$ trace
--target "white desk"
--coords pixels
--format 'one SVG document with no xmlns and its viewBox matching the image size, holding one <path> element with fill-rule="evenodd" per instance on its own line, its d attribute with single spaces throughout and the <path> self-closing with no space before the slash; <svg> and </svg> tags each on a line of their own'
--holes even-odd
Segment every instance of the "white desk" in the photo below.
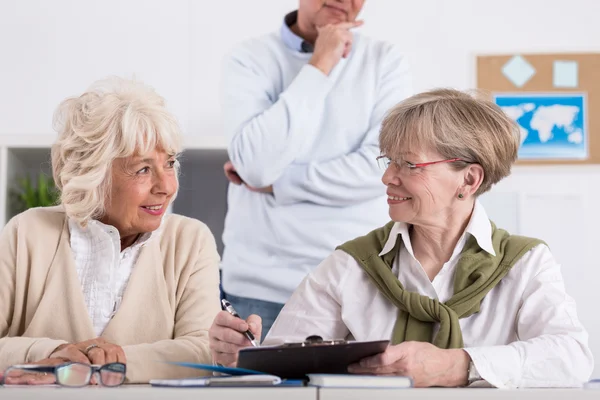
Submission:
<svg viewBox="0 0 600 400">
<path fill-rule="evenodd" d="M 117 388 L 105 388 L 94 386 L 76 389 L 53 387 L 38 387 L 0 388 L 0 399 L 5 400 L 39 399 L 50 400 L 98 400 L 102 399 L 117 400 L 151 400 L 155 399 L 202 400 L 364 400 L 461 400 L 465 399 L 490 400 L 555 400 L 562 399 L 575 400 L 600 399 L 600 390 L 562 389 L 534 389 L 506 390 L 475 388 L 461 389 L 318 389 L 311 387 L 253 388 L 156 388 L 145 385 L 127 385 Z"/>
<path fill-rule="evenodd" d="M 437 399 L 450 400 L 476 399 L 481 400 L 516 400 L 520 399 L 527 400 L 544 400 L 565 399 L 572 400 L 591 399 L 600 400 L 600 390 L 566 389 L 530 389 L 504 390 L 484 388 L 426 389 L 341 389 L 325 388 L 319 390 L 318 400 L 363 400 L 367 399 L 376 400 L 433 400 Z"/>
<path fill-rule="evenodd" d="M 0 399 L 5 400 L 43 399 L 48 400 L 98 400 L 102 399 L 117 400 L 132 400 L 136 399 L 143 400 L 162 399 L 191 400 L 308 400 L 317 400 L 317 389 L 312 387 L 251 388 L 157 388 L 146 385 L 126 385 L 116 388 L 105 388 L 94 386 L 82 388 L 39 387 L 26 387 L 0 388 Z"/>
</svg>

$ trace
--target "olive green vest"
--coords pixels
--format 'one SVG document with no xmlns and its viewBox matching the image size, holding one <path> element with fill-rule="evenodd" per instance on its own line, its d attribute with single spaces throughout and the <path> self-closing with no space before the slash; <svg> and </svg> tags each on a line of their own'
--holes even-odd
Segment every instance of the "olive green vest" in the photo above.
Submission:
<svg viewBox="0 0 600 400">
<path fill-rule="evenodd" d="M 420 294 L 406 291 L 401 283 L 392 271 L 393 262 L 402 245 L 401 235 L 398 235 L 394 249 L 382 256 L 379 256 L 387 241 L 394 223 L 393 221 L 380 228 L 375 230 L 366 235 L 347 242 L 337 248 L 352 256 L 366 272 L 376 287 L 400 310 L 393 330 L 392 343 L 396 344 L 406 341 L 424 341 L 428 342 L 432 341 L 434 323 L 440 323 L 439 331 L 432 343 L 441 348 L 463 348 L 463 340 L 459 319 L 468 317 L 479 311 L 481 302 L 487 293 L 496 286 L 522 256 L 534 247 L 545 242 L 527 237 L 511 235 L 503 229 L 497 229 L 492 221 L 492 243 L 496 256 L 492 255 L 480 248 L 475 238 L 470 234 L 455 268 L 454 283 L 454 295 L 447 301 L 443 303 Z"/>
</svg>

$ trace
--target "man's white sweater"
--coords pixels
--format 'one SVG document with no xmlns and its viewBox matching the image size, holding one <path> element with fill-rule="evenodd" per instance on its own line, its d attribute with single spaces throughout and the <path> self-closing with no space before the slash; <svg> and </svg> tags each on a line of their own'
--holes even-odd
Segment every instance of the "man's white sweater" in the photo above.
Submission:
<svg viewBox="0 0 600 400">
<path fill-rule="evenodd" d="M 256 193 L 243 186 L 229 184 L 228 209 L 223 237 L 225 248 L 222 263 L 224 291 L 234 295 L 281 303 L 285 302 L 307 273 L 313 269 L 337 246 L 384 224 L 389 220 L 384 185 L 375 158 L 379 153 L 378 138 L 381 122 L 389 109 L 413 93 L 406 59 L 391 44 L 354 34 L 351 55 L 340 61 L 328 76 L 308 63 L 312 54 L 295 50 L 279 32 L 245 42 L 229 54 L 224 63 L 222 99 L 225 131 L 228 141 L 229 156 L 241 178 L 250 186 L 258 188 L 273 186 L 274 194 Z"/>
</svg>

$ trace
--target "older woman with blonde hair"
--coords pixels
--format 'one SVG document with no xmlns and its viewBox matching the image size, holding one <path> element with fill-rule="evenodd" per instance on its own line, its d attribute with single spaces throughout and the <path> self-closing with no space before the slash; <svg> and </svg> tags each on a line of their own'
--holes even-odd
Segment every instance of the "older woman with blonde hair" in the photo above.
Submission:
<svg viewBox="0 0 600 400">
<path fill-rule="evenodd" d="M 147 382 L 153 378 L 173 378 L 193 375 L 195 371 L 170 365 L 163 361 L 211 362 L 207 331 L 219 308 L 218 255 L 214 239 L 207 226 L 197 220 L 166 213 L 178 190 L 178 155 L 181 150 L 181 133 L 175 118 L 165 107 L 164 99 L 149 87 L 137 82 L 114 78 L 99 82 L 81 96 L 66 99 L 54 115 L 59 137 L 51 149 L 54 180 L 61 193 L 60 206 L 31 209 L 15 217 L 4 227 L 0 239 L 0 372 L 14 364 L 32 363 L 57 364 L 69 361 L 89 364 L 126 363 L 128 382 Z"/>
<path fill-rule="evenodd" d="M 266 338 L 264 343 L 273 344 L 286 340 L 300 341 L 313 334 L 328 339 L 348 338 L 361 341 L 387 339 L 392 343 L 385 352 L 349 366 L 350 373 L 411 376 L 416 386 L 461 386 L 478 382 L 498 387 L 537 387 L 578 386 L 589 378 L 594 365 L 587 334 L 578 319 L 573 299 L 566 294 L 559 266 L 546 245 L 540 240 L 512 235 L 492 223 L 477 198 L 510 173 L 519 145 L 519 129 L 494 103 L 454 90 L 437 90 L 412 96 L 391 110 L 382 124 L 380 139 L 382 154 L 378 159 L 384 170 L 382 181 L 387 187 L 390 223 L 364 236 L 343 244 L 306 277 L 284 308 Z M 216 362 L 235 366 L 239 349 L 250 345 L 242 333 L 249 327 L 260 337 L 261 327 L 259 316 L 253 315 L 243 322 L 223 312 L 217 316 L 210 331 L 211 347 Z"/>
</svg>

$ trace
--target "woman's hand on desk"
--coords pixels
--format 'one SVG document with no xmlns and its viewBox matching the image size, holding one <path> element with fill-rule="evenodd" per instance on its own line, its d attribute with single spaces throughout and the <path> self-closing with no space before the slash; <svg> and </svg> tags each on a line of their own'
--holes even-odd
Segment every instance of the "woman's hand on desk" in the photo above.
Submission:
<svg viewBox="0 0 600 400">
<path fill-rule="evenodd" d="M 262 321 L 259 315 L 250 315 L 245 321 L 232 315 L 225 311 L 222 311 L 217 314 L 209 331 L 210 347 L 214 362 L 224 366 L 234 367 L 237 365 L 238 353 L 240 349 L 252 346 L 251 342 L 243 333 L 249 330 L 252 332 L 257 342 L 260 343 L 262 327 Z"/>
<path fill-rule="evenodd" d="M 126 357 L 122 347 L 108 342 L 102 338 L 97 338 L 86 341 L 72 344 L 65 344 L 58 346 L 50 356 L 52 358 L 60 358 L 71 361 L 91 364 L 103 365 L 108 363 L 117 362 L 126 363 Z"/>
<path fill-rule="evenodd" d="M 463 349 L 441 349 L 429 343 L 423 342 L 405 342 L 398 345 L 389 346 L 385 352 L 362 360 L 349 366 L 349 372 L 357 374 L 390 375 L 410 376 L 413 380 L 415 387 L 445 386 L 452 387 L 466 385 L 468 380 L 468 370 L 470 357 Z"/>
<path fill-rule="evenodd" d="M 54 384 L 56 380 L 55 374 L 30 371 L 23 369 L 19 370 L 14 370 L 5 377 L 4 385 L 43 385 Z M 24 365 L 37 365 L 54 366 L 63 364 L 66 360 L 59 358 L 48 358 L 32 363 L 28 363 Z M 0 372 L 0 380 L 2 380 L 4 372 Z"/>
</svg>

